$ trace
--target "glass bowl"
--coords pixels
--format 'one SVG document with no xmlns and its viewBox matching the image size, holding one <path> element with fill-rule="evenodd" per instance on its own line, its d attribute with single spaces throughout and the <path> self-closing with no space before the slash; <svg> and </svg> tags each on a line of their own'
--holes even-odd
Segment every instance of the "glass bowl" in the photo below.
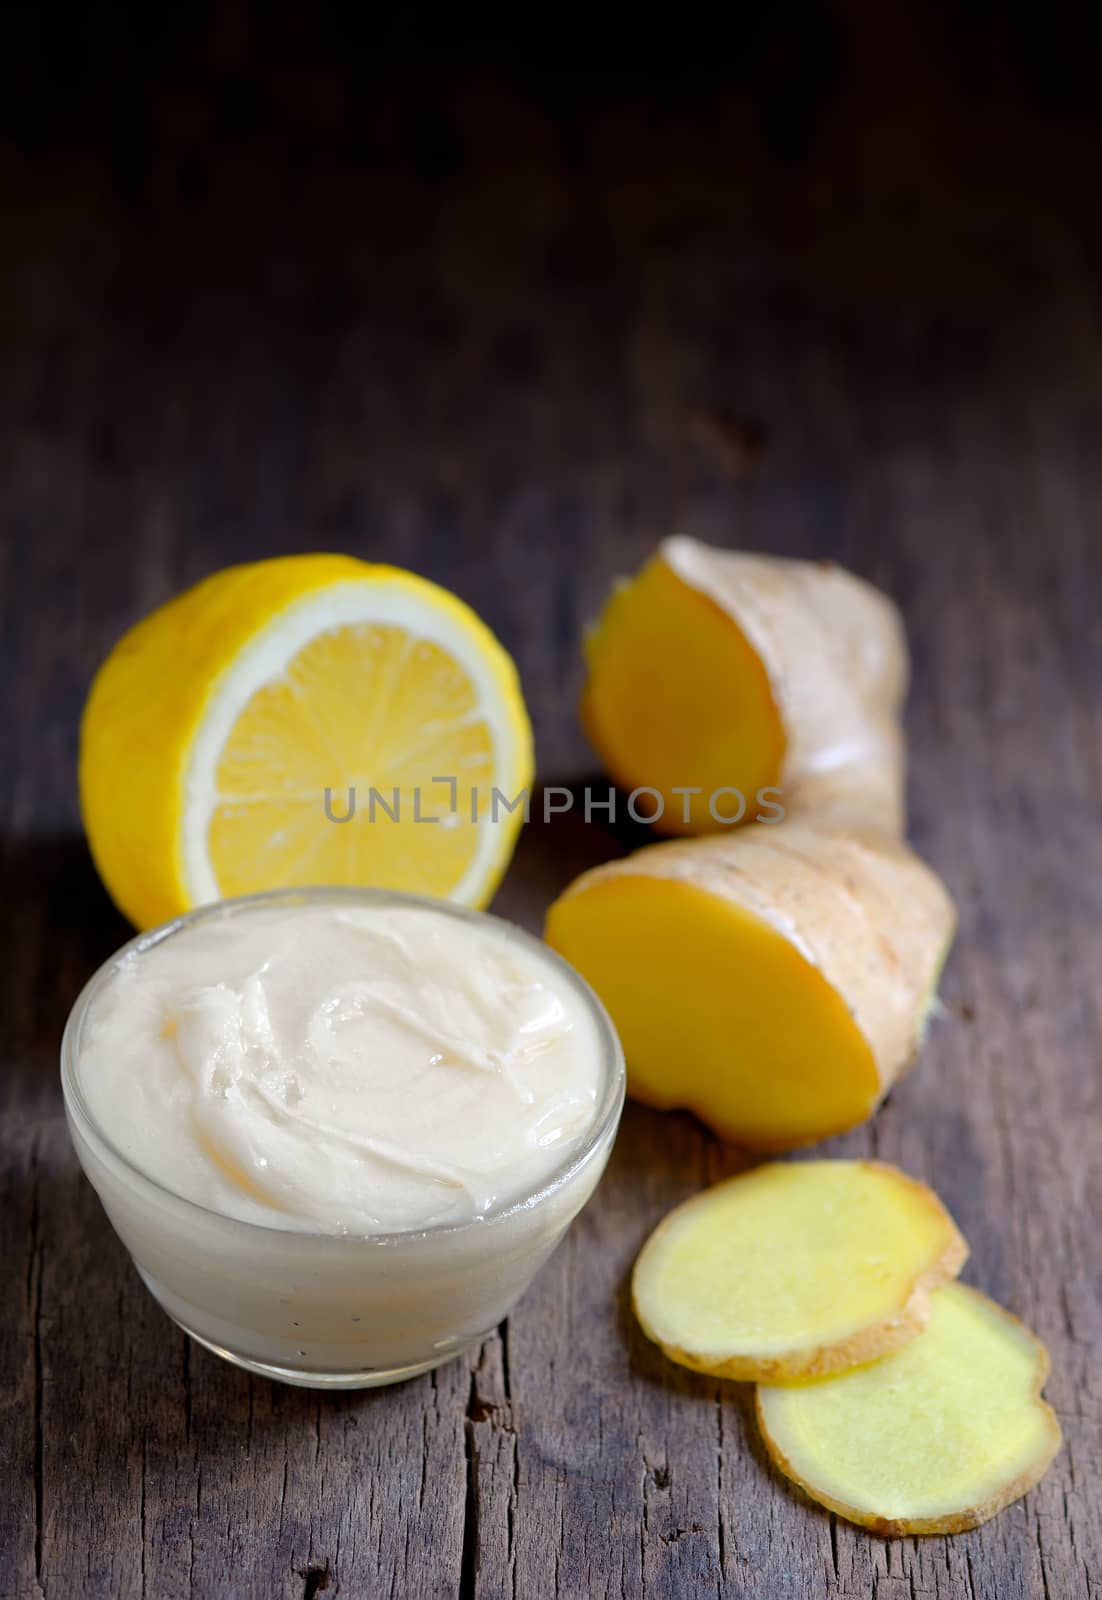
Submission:
<svg viewBox="0 0 1102 1600">
<path fill-rule="evenodd" d="M 61 1046 L 61 1074 L 68 1128 L 80 1163 L 147 1287 L 167 1314 L 197 1342 L 241 1367 L 284 1382 L 314 1387 L 355 1388 L 395 1382 L 425 1372 L 482 1341 L 506 1317 L 591 1195 L 605 1167 L 621 1114 L 625 1090 L 624 1055 L 608 1014 L 580 976 L 538 938 L 506 922 L 452 904 L 390 891 L 328 887 L 251 895 L 207 905 L 130 941 L 95 973 L 78 997 L 67 1022 Z M 287 1229 L 234 1218 L 180 1196 L 132 1164 L 92 1114 L 80 1085 L 81 1038 L 90 1008 L 124 956 L 144 951 L 205 920 L 241 915 L 258 906 L 420 906 L 463 922 L 490 923 L 530 950 L 585 1003 L 595 1025 L 602 1059 L 593 1123 L 540 1188 L 473 1220 L 414 1231 L 352 1235 Z"/>
</svg>

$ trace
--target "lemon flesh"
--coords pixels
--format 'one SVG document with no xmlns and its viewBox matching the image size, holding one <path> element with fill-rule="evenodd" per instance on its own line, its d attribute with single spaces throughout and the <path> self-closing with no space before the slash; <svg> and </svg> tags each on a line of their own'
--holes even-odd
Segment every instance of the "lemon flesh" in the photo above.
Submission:
<svg viewBox="0 0 1102 1600">
<path fill-rule="evenodd" d="M 475 906 L 486 904 L 507 864 L 524 812 L 515 802 L 532 780 L 532 736 L 513 662 L 473 612 L 448 592 L 406 571 L 321 554 L 277 559 L 219 572 L 144 619 L 120 641 L 96 676 L 81 725 L 81 804 L 92 853 L 110 892 L 132 921 L 145 928 L 213 899 L 265 889 L 320 883 L 371 885 L 447 897 Z"/>
</svg>

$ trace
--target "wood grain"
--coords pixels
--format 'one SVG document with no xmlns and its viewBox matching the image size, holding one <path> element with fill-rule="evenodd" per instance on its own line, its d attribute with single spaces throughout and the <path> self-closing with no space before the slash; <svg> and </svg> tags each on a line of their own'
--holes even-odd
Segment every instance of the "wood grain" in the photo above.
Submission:
<svg viewBox="0 0 1102 1600">
<path fill-rule="evenodd" d="M 1066 1598 L 1102 1590 L 1102 1141 L 1098 972 L 1102 969 L 1102 540 L 1102 274 L 1088 44 L 1071 25 L 977 22 L 935 7 L 921 25 L 886 7 L 804 6 L 797 27 L 749 23 L 737 62 L 596 56 L 566 82 L 544 61 L 421 53 L 399 35 L 380 53 L 306 13 L 266 29 L 248 6 L 160 29 L 88 22 L 64 68 L 36 23 L 22 23 L 5 61 L 0 426 L 4 695 L 0 758 L 4 955 L 0 976 L 4 1298 L 0 1302 L 0 1594 L 12 1596 L 684 1596 Z M 641 1239 L 670 1205 L 739 1163 L 689 1119 L 630 1109 L 600 1193 L 508 1324 L 474 1356 L 391 1392 L 322 1397 L 254 1382 L 188 1345 L 141 1290 L 68 1149 L 56 1080 L 59 1031 L 81 981 L 125 937 L 80 839 L 74 777 L 78 712 L 93 667 L 128 622 L 217 565 L 279 551 L 332 547 L 404 562 L 460 590 L 516 654 L 533 711 L 543 780 L 580 783 L 593 769 L 575 720 L 582 629 L 612 580 L 673 526 L 714 541 L 843 559 L 903 603 L 917 663 L 909 716 L 913 836 L 958 896 L 962 927 L 926 1056 L 870 1126 L 824 1148 L 895 1159 L 939 1189 L 974 1248 L 966 1276 L 1026 1318 L 1048 1342 L 1066 1447 L 1039 1488 L 984 1529 L 952 1539 L 878 1541 L 818 1511 L 769 1472 L 743 1392 L 672 1368 L 640 1336 L 627 1311 L 625 1279 Z M 535 927 L 557 887 L 626 840 L 575 815 L 528 827 L 498 907 Z"/>
</svg>

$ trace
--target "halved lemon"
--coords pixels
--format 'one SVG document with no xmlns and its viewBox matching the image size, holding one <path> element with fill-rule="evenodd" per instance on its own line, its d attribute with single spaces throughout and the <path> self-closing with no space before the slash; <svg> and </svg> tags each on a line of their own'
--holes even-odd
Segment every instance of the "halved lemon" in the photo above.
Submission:
<svg viewBox="0 0 1102 1600">
<path fill-rule="evenodd" d="M 469 607 L 445 590 L 406 571 L 337 555 L 302 555 L 238 566 L 219 572 L 154 612 L 119 641 L 94 679 L 81 726 L 80 802 L 92 854 L 113 899 L 140 928 L 156 924 L 200 903 L 261 889 L 335 883 L 399 888 L 482 906 L 489 900 L 511 856 L 532 777 L 532 735 L 515 668 L 502 646 Z"/>
</svg>

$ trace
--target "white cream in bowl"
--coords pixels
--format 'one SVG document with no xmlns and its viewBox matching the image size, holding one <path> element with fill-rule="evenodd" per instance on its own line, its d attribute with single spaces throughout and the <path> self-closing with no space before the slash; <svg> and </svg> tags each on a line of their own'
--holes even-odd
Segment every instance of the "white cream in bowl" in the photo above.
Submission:
<svg viewBox="0 0 1102 1600">
<path fill-rule="evenodd" d="M 62 1052 L 70 1128 L 82 1163 L 150 1289 L 187 1331 L 232 1359 L 295 1382 L 380 1383 L 436 1364 L 491 1329 L 509 1309 L 595 1186 L 613 1136 L 623 1092 L 622 1057 L 606 1016 L 581 980 L 538 941 L 502 922 L 441 904 L 383 893 L 321 889 L 211 906 L 130 945 L 94 978 L 75 1007 Z"/>
</svg>

